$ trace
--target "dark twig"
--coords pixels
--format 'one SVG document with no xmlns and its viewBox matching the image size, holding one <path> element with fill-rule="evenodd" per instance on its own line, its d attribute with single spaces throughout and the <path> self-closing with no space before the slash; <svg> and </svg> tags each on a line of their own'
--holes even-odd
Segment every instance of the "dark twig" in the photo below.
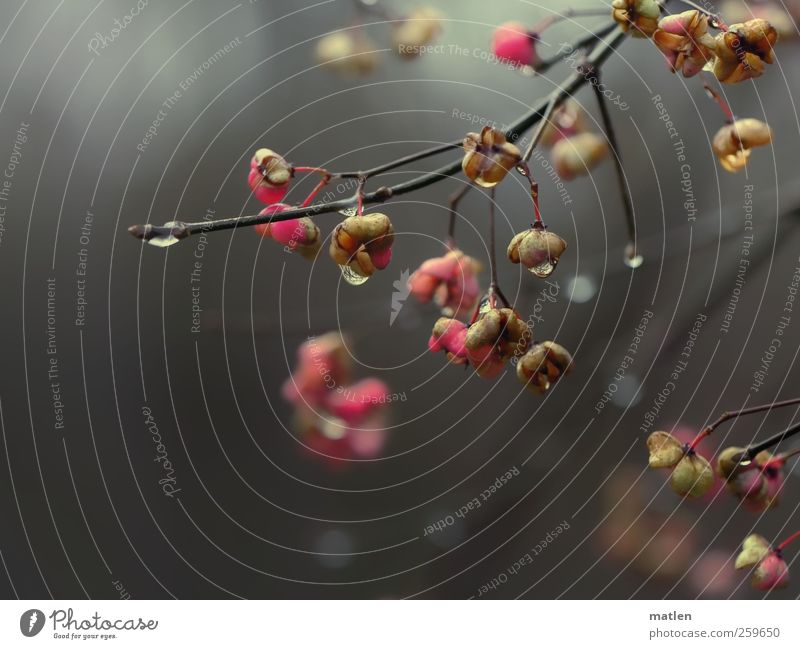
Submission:
<svg viewBox="0 0 800 649">
<path fill-rule="evenodd" d="M 171 237 L 177 241 L 200 232 L 205 233 L 297 218 L 345 210 L 355 206 L 355 196 L 343 199 L 285 211 L 275 215 L 254 215 L 188 223 L 174 221 L 161 227 L 150 224 L 130 226 L 130 234 L 146 241 Z M 434 170 L 390 187 L 383 186 L 363 196 L 364 205 L 384 203 L 388 199 L 425 188 L 457 173 L 461 168 L 461 159 Z M 549 98 L 522 116 L 508 128 L 506 135 L 512 142 L 539 121 L 545 113 L 550 102 Z M 587 59 L 587 63 L 597 68 L 607 61 L 626 37 L 622 31 L 611 39 L 600 44 Z M 576 71 L 561 84 L 559 96 L 563 98 L 571 96 L 589 81 L 581 71 Z M 426 151 L 427 155 L 433 155 L 431 151 L 439 152 L 455 145 L 449 144 Z M 608 28 L 595 33 L 595 39 L 600 39 L 602 34 L 609 32 Z M 414 160 L 420 159 L 419 154 L 415 154 Z"/>
</svg>

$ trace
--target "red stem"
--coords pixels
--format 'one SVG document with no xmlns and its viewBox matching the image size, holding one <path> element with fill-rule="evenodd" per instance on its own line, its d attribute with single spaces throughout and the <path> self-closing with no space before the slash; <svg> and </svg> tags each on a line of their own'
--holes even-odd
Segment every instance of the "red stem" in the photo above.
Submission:
<svg viewBox="0 0 800 649">
<path fill-rule="evenodd" d="M 725 115 L 727 123 L 731 124 L 736 120 L 730 106 L 724 98 L 706 83 L 704 83 L 704 87 L 707 93 L 717 104 Z"/>
<path fill-rule="evenodd" d="M 305 208 L 310 205 L 313 200 L 322 188 L 323 189 L 330 181 L 331 177 L 329 175 L 322 178 L 315 187 L 302 204 L 301 207 Z"/>
<path fill-rule="evenodd" d="M 779 552 L 781 551 L 793 541 L 800 538 L 800 530 L 799 530 L 793 534 L 786 539 L 778 545 L 775 549 Z"/>
</svg>

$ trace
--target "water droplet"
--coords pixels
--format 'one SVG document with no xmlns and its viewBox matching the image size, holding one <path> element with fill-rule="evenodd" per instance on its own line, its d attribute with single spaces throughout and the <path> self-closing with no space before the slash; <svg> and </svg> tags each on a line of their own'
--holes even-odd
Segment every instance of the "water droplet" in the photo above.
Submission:
<svg viewBox="0 0 800 649">
<path fill-rule="evenodd" d="M 342 278 L 349 284 L 353 286 L 358 286 L 368 282 L 369 277 L 357 273 L 347 265 L 340 265 L 340 269 L 342 274 Z"/>
<path fill-rule="evenodd" d="M 640 267 L 644 260 L 643 256 L 639 254 L 634 243 L 631 242 L 627 244 L 624 257 L 624 263 L 629 267 L 634 269 Z"/>
<path fill-rule="evenodd" d="M 594 281 L 590 277 L 583 275 L 577 275 L 569 281 L 567 289 L 570 301 L 574 303 L 585 303 L 592 299 L 596 293 L 596 287 Z"/>
<path fill-rule="evenodd" d="M 634 254 L 632 257 L 626 254 L 624 258 L 624 263 L 629 267 L 633 269 L 639 268 L 643 263 L 644 259 L 642 255 L 638 254 Z"/>
<path fill-rule="evenodd" d="M 556 268 L 557 260 L 547 259 L 543 262 L 528 269 L 531 273 L 540 278 L 548 278 Z"/>
<path fill-rule="evenodd" d="M 163 227 L 164 229 L 163 233 L 155 235 L 147 241 L 147 243 L 154 246 L 163 248 L 168 247 L 177 243 L 184 237 L 175 237 L 175 232 L 184 224 L 174 221 L 165 223 Z"/>
<path fill-rule="evenodd" d="M 534 77 L 536 74 L 536 69 L 532 66 L 528 65 L 524 65 L 519 67 L 519 71 L 522 76 L 529 77 Z"/>
<path fill-rule="evenodd" d="M 349 207 L 343 209 L 339 211 L 339 213 L 346 217 L 351 217 L 355 216 L 359 213 L 358 212 L 356 207 Z"/>
</svg>

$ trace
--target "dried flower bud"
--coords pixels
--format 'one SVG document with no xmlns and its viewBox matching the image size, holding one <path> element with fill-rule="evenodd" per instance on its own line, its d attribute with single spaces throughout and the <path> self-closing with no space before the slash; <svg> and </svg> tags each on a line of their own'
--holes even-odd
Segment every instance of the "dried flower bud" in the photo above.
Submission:
<svg viewBox="0 0 800 649">
<path fill-rule="evenodd" d="M 713 66 L 713 71 L 718 80 L 725 83 L 735 83 L 763 75 L 765 63 L 771 64 L 774 58 L 773 49 L 778 37 L 777 30 L 764 19 L 753 19 L 742 23 L 731 25 L 728 30 L 717 35 L 715 49 L 717 56 Z"/>
<path fill-rule="evenodd" d="M 543 128 L 539 141 L 542 147 L 550 148 L 559 140 L 579 134 L 586 131 L 588 127 L 588 119 L 585 111 L 577 101 L 570 98 L 560 104 L 554 109 L 550 118 Z"/>
<path fill-rule="evenodd" d="M 737 556 L 734 567 L 738 570 L 745 569 L 752 569 L 751 585 L 756 589 L 766 591 L 787 586 L 789 582 L 788 568 L 780 553 L 773 549 L 765 538 L 757 534 L 752 534 L 746 538 L 743 543 L 742 550 Z"/>
<path fill-rule="evenodd" d="M 660 20 L 658 30 L 653 34 L 653 39 L 658 48 L 664 53 L 674 72 L 680 70 L 685 77 L 691 77 L 699 73 L 707 63 L 714 58 L 715 40 L 708 32 L 708 18 L 698 10 L 691 10 L 676 14 L 668 15 Z"/>
<path fill-rule="evenodd" d="M 561 255 L 567 247 L 566 242 L 557 235 L 540 227 L 535 227 L 517 234 L 512 239 L 507 250 L 507 256 L 512 263 L 520 263 L 527 268 L 537 277 L 546 278 L 554 271 Z"/>
<path fill-rule="evenodd" d="M 339 265 L 347 268 L 360 277 L 370 277 L 376 270 L 385 268 L 391 260 L 391 249 L 394 239 L 394 229 L 387 215 L 379 213 L 373 213 L 365 215 L 349 217 L 337 226 L 332 234 L 329 251 L 332 259 Z"/>
<path fill-rule="evenodd" d="M 501 372 L 505 363 L 513 356 L 524 354 L 528 347 L 531 336 L 530 330 L 526 323 L 510 308 L 489 308 L 479 315 L 478 319 L 468 328 L 465 343 L 468 359 L 482 378 L 493 378 Z"/>
<path fill-rule="evenodd" d="M 679 440 L 668 432 L 660 431 L 655 431 L 648 436 L 647 445 L 649 452 L 649 466 L 652 468 L 674 468 L 683 458 L 685 454 L 685 447 Z"/>
<path fill-rule="evenodd" d="M 468 178 L 483 187 L 489 188 L 493 187 L 503 180 L 507 173 L 521 161 L 521 154 L 518 148 L 507 141 L 504 133 L 489 126 L 482 128 L 481 134 L 469 133 L 465 139 L 463 145 L 466 152 L 462 164 L 463 171 Z"/>
<path fill-rule="evenodd" d="M 478 261 L 458 250 L 451 250 L 443 256 L 426 260 L 410 277 L 408 283 L 411 294 L 423 303 L 428 303 L 432 298 L 440 306 L 445 314 L 451 317 L 460 317 L 470 312 L 478 299 L 480 291 L 476 275 L 482 267 Z"/>
<path fill-rule="evenodd" d="M 572 357 L 564 347 L 552 341 L 547 341 L 533 345 L 519 360 L 516 367 L 517 376 L 527 389 L 535 394 L 542 394 L 546 392 L 563 376 L 570 372 L 573 366 Z"/>
<path fill-rule="evenodd" d="M 582 133 L 577 135 L 559 140 L 552 149 L 552 159 L 555 170 L 563 180 L 571 180 L 580 175 L 586 174 L 608 155 L 609 149 L 605 139 L 594 133 Z"/>
<path fill-rule="evenodd" d="M 630 32 L 633 37 L 651 37 L 658 27 L 658 22 L 660 15 L 660 6 L 656 0 L 612 0 L 612 16 L 623 31 Z"/>
<path fill-rule="evenodd" d="M 259 201 L 268 205 L 279 203 L 285 196 L 288 191 L 289 185 L 292 178 L 292 167 L 282 156 L 269 149 L 263 148 L 256 151 L 250 163 L 250 171 L 248 177 L 248 183 L 253 193 Z"/>
<path fill-rule="evenodd" d="M 308 217 L 255 225 L 255 230 L 264 238 L 270 237 L 282 244 L 288 252 L 297 252 L 307 259 L 312 260 L 316 257 L 321 247 L 320 231 L 314 222 Z M 279 203 L 265 208 L 258 214 L 263 215 L 272 215 L 292 209 L 290 205 Z"/>
<path fill-rule="evenodd" d="M 467 326 L 460 321 L 448 318 L 439 318 L 434 326 L 432 335 L 428 343 L 429 350 L 434 352 L 445 351 L 450 362 L 456 364 L 468 364 L 467 352 L 465 347 L 465 343 L 467 332 Z"/>
<path fill-rule="evenodd" d="M 282 393 L 285 399 L 297 406 L 305 404 L 314 407 L 322 406 L 330 391 L 339 386 L 346 385 L 350 380 L 352 362 L 344 341 L 340 333 L 329 333 L 312 338 L 302 344 L 297 350 L 297 364 L 292 376 L 283 384 Z"/>
<path fill-rule="evenodd" d="M 770 143 L 772 138 L 771 130 L 768 125 L 754 118 L 744 118 L 724 126 L 714 135 L 712 147 L 724 169 L 730 172 L 737 172 L 746 165 L 752 148 L 756 146 L 762 146 Z"/>
<path fill-rule="evenodd" d="M 673 491 L 682 496 L 699 497 L 705 494 L 714 486 L 714 474 L 710 464 L 705 458 L 695 453 L 687 453 L 678 463 L 673 470 L 670 482 Z"/>
<path fill-rule="evenodd" d="M 430 7 L 420 7 L 413 10 L 404 21 L 395 24 L 393 35 L 395 50 L 400 56 L 407 58 L 413 58 L 420 55 L 424 47 L 432 43 L 437 37 L 442 29 L 441 19 L 443 15 L 437 9 Z"/>
<path fill-rule="evenodd" d="M 377 52 L 378 48 L 373 42 L 361 33 L 340 31 L 323 37 L 317 44 L 316 53 L 317 62 L 344 76 L 350 77 L 367 75 L 371 73 L 377 68 L 379 61 Z"/>
<path fill-rule="evenodd" d="M 536 67 L 540 62 L 536 49 L 537 38 L 527 28 L 524 24 L 514 21 L 501 24 L 494 32 L 492 40 L 492 51 L 498 59 L 520 66 L 529 66 Z"/>
</svg>

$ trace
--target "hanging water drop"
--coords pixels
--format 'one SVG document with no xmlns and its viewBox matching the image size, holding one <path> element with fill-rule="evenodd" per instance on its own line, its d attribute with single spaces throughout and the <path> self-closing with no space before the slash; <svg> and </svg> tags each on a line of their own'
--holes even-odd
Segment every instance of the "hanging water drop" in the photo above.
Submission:
<svg viewBox="0 0 800 649">
<path fill-rule="evenodd" d="M 346 265 L 340 265 L 341 274 L 345 282 L 353 286 L 358 286 L 368 282 L 369 277 L 356 273 L 353 269 Z"/>
<path fill-rule="evenodd" d="M 529 271 L 537 277 L 542 278 L 546 278 L 550 276 L 556 268 L 557 260 L 548 258 L 541 263 L 530 268 Z"/>
<path fill-rule="evenodd" d="M 639 267 L 643 264 L 644 259 L 642 255 L 638 253 L 635 244 L 629 243 L 625 248 L 624 263 L 630 268 L 635 269 Z"/>
<path fill-rule="evenodd" d="M 147 243 L 154 246 L 164 248 L 175 244 L 187 236 L 184 224 L 176 221 L 170 221 L 160 228 L 157 234 L 148 239 Z"/>
<path fill-rule="evenodd" d="M 357 216 L 358 212 L 357 208 L 355 207 L 348 207 L 339 211 L 339 213 L 346 217 L 352 217 Z"/>
</svg>

